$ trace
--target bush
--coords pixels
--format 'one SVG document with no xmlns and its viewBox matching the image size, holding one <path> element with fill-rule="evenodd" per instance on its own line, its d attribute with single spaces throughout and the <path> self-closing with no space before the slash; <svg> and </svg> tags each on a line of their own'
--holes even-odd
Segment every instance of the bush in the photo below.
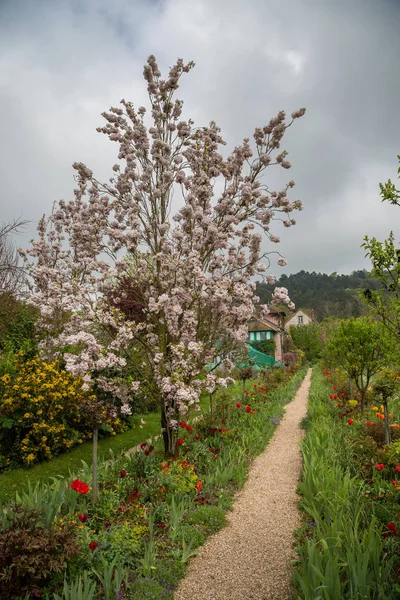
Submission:
<svg viewBox="0 0 400 600">
<path fill-rule="evenodd" d="M 0 597 L 5 600 L 29 593 L 32 597 L 39 597 L 41 593 L 41 588 L 53 573 L 59 573 L 64 569 L 67 560 L 77 555 L 79 551 L 79 547 L 76 542 L 76 522 L 60 522 L 56 526 L 45 527 L 45 520 L 42 511 L 34 510 L 16 505 L 7 506 L 2 516 L 6 521 L 6 526 L 0 530 Z"/>
<path fill-rule="evenodd" d="M 90 411 L 93 409 L 94 397 L 83 391 L 81 380 L 60 369 L 58 363 L 45 363 L 36 358 L 27 362 L 17 362 L 15 375 L 5 374 L 0 380 L 0 454 L 10 459 L 15 464 L 23 463 L 28 466 L 36 462 L 52 458 L 53 456 L 65 451 L 91 437 L 92 433 L 92 425 L 88 419 Z M 104 414 L 105 431 L 112 433 L 121 431 L 125 428 L 118 419 L 109 418 Z"/>
</svg>

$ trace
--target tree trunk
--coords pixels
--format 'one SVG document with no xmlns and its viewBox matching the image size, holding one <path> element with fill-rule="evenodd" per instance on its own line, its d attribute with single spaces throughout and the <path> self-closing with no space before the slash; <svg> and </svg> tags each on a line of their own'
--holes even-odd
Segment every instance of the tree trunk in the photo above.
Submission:
<svg viewBox="0 0 400 600">
<path fill-rule="evenodd" d="M 214 418 L 214 414 L 213 397 L 213 393 L 210 393 L 210 409 L 211 423 L 213 423 Z"/>
<path fill-rule="evenodd" d="M 366 396 L 365 390 L 362 390 L 361 393 L 361 412 L 362 416 L 364 414 L 365 402 L 365 394 Z"/>
<path fill-rule="evenodd" d="M 167 417 L 165 410 L 165 406 L 163 404 L 161 411 L 161 427 L 164 445 L 165 456 L 174 458 L 178 456 L 179 452 L 179 447 L 177 443 L 178 435 L 177 431 L 169 425 Z"/>
<path fill-rule="evenodd" d="M 243 380 L 242 383 L 242 402 L 244 402 L 245 396 L 245 380 Z"/>
<path fill-rule="evenodd" d="M 384 414 L 385 434 L 385 442 L 388 446 L 390 443 L 390 429 L 389 425 L 388 406 L 387 401 L 384 400 Z"/>
<path fill-rule="evenodd" d="M 93 432 L 92 447 L 92 500 L 94 504 L 97 500 L 98 492 L 98 477 L 97 473 L 98 463 L 98 427 L 96 427 Z"/>
<path fill-rule="evenodd" d="M 353 378 L 349 377 L 348 382 L 349 398 L 350 399 L 352 399 L 352 379 Z"/>
</svg>

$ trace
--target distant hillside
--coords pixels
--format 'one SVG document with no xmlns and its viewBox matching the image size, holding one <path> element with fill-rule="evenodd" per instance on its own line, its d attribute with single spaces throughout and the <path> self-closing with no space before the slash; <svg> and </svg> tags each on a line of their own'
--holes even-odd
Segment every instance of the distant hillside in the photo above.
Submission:
<svg viewBox="0 0 400 600">
<path fill-rule="evenodd" d="M 343 318 L 357 317 L 365 312 L 365 306 L 359 295 L 364 289 L 376 289 L 379 285 L 366 270 L 355 271 L 350 275 L 338 275 L 334 272 L 330 275 L 314 272 L 310 273 L 303 270 L 298 273 L 290 275 L 282 275 L 274 286 L 257 281 L 257 294 L 260 298 L 261 303 L 267 303 L 275 286 L 288 288 L 290 299 L 295 303 L 296 307 L 310 310 L 314 307 L 316 319 L 320 321 L 329 316 L 335 316 Z"/>
</svg>

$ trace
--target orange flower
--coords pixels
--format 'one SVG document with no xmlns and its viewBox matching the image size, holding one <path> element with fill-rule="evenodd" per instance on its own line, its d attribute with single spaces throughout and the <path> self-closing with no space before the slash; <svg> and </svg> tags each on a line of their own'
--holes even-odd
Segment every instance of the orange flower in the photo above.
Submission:
<svg viewBox="0 0 400 600">
<path fill-rule="evenodd" d="M 200 481 L 197 482 L 195 488 L 196 486 L 197 491 L 201 491 L 203 486 L 202 482 Z"/>
<path fill-rule="evenodd" d="M 185 460 L 183 460 L 181 464 L 182 464 L 182 467 L 186 469 L 187 468 L 189 467 L 189 463 Z"/>
</svg>

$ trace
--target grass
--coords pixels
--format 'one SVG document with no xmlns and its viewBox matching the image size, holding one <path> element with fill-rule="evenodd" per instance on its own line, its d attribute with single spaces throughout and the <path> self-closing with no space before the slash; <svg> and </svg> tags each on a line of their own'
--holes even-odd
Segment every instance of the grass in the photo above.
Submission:
<svg viewBox="0 0 400 600">
<path fill-rule="evenodd" d="M 34 483 L 46 480 L 55 475 L 68 476 L 70 472 L 75 473 L 81 468 L 83 460 L 90 465 L 92 458 L 92 443 L 88 441 L 74 448 L 70 451 L 54 458 L 50 461 L 39 463 L 29 468 L 14 469 L 0 474 L 0 503 L 6 503 L 14 497 L 16 491 L 20 491 L 26 488 L 29 482 Z M 160 413 L 148 413 L 137 416 L 135 426 L 126 432 L 114 436 L 100 439 L 98 448 L 100 460 L 108 457 L 111 451 L 117 455 L 138 445 L 145 440 L 152 438 L 160 434 Z M 203 412 L 209 409 L 209 393 L 203 393 L 200 400 L 200 407 Z M 141 426 L 140 424 L 142 417 L 146 424 Z"/>
</svg>

